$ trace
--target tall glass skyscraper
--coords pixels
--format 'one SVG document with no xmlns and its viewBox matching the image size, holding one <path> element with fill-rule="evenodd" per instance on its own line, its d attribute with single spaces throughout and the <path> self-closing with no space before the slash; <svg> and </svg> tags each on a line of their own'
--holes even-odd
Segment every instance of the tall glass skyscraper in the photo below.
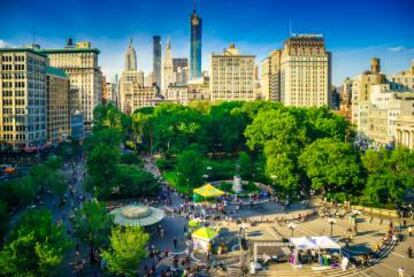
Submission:
<svg viewBox="0 0 414 277">
<path fill-rule="evenodd" d="M 201 17 L 197 14 L 195 8 L 192 13 L 190 18 L 191 36 L 190 71 L 191 79 L 195 79 L 201 77 L 201 66 L 202 62 L 201 57 L 202 43 L 201 45 L 202 35 L 202 21 Z"/>
<path fill-rule="evenodd" d="M 161 87 L 161 37 L 159 36 L 153 36 L 153 83 L 156 83 L 159 88 Z"/>
</svg>

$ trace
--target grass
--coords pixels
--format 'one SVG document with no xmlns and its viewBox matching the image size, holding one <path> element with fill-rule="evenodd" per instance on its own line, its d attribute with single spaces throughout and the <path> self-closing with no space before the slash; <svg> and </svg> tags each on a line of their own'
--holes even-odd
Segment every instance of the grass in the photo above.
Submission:
<svg viewBox="0 0 414 277">
<path fill-rule="evenodd" d="M 165 171 L 162 173 L 164 180 L 170 184 L 170 186 L 174 187 L 179 193 L 187 194 L 188 195 L 190 193 L 187 186 L 185 186 L 178 184 L 177 179 L 177 172 L 173 170 L 169 170 L 171 171 Z"/>
</svg>

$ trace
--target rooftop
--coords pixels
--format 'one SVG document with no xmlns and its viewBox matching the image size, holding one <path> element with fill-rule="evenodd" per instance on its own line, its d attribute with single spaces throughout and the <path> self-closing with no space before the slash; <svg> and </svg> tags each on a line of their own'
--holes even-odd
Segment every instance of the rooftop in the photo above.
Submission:
<svg viewBox="0 0 414 277">
<path fill-rule="evenodd" d="M 0 52 L 30 52 L 30 53 L 45 57 L 48 57 L 45 54 L 38 51 L 34 49 L 30 48 L 0 48 Z"/>
<path fill-rule="evenodd" d="M 64 78 L 66 78 L 68 77 L 65 71 L 59 68 L 53 67 L 48 66 L 46 69 L 46 74 L 48 75 L 52 75 Z"/>
<path fill-rule="evenodd" d="M 99 54 L 100 52 L 100 50 L 96 48 L 60 48 L 56 49 L 41 49 L 40 52 L 47 54 L 69 53 L 89 53 L 94 52 L 92 53 Z"/>
</svg>

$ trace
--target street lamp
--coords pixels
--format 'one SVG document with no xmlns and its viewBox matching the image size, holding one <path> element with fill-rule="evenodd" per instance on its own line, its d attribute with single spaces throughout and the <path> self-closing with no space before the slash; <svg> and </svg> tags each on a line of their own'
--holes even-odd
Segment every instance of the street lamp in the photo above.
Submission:
<svg viewBox="0 0 414 277">
<path fill-rule="evenodd" d="M 333 218 L 328 218 L 327 220 L 328 222 L 331 226 L 331 230 L 330 234 L 332 238 L 333 235 L 333 225 L 336 224 L 336 220 Z"/>
<path fill-rule="evenodd" d="M 291 224 L 290 222 L 287 226 L 291 231 L 291 236 L 292 238 L 294 234 L 294 230 L 297 226 L 297 225 L 291 222 Z"/>
</svg>

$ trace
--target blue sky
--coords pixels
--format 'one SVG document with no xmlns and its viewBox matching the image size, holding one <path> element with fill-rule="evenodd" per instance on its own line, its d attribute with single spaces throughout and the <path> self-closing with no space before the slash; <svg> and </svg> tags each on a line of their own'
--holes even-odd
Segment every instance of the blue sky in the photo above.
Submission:
<svg viewBox="0 0 414 277">
<path fill-rule="evenodd" d="M 294 33 L 320 33 L 324 35 L 328 49 L 333 53 L 333 82 L 339 85 L 345 77 L 355 75 L 368 68 L 370 57 L 376 56 L 382 59 L 383 71 L 388 74 L 406 69 L 414 57 L 414 0 L 350 0 L 346 1 L 330 0 L 198 0 L 197 8 L 203 19 L 203 69 L 208 70 L 210 52 L 219 52 L 231 42 L 236 43 L 242 53 L 257 55 L 257 64 L 273 49 L 281 47 L 283 42 L 289 36 L 289 22 L 291 18 Z M 162 35 L 163 47 L 167 37 L 171 38 L 174 57 L 189 57 L 189 15 L 192 9 L 192 0 L 94 0 L 0 0 L 0 47 L 9 46 L 18 46 L 32 42 L 33 27 L 35 31 L 35 41 L 45 47 L 62 47 L 69 36 L 77 40 L 90 40 L 95 47 L 101 49 L 100 63 L 104 72 L 110 79 L 123 68 L 123 57 L 130 37 L 134 38 L 134 43 L 137 53 L 139 67 L 147 73 L 152 69 L 152 35 L 157 34 Z"/>
</svg>

